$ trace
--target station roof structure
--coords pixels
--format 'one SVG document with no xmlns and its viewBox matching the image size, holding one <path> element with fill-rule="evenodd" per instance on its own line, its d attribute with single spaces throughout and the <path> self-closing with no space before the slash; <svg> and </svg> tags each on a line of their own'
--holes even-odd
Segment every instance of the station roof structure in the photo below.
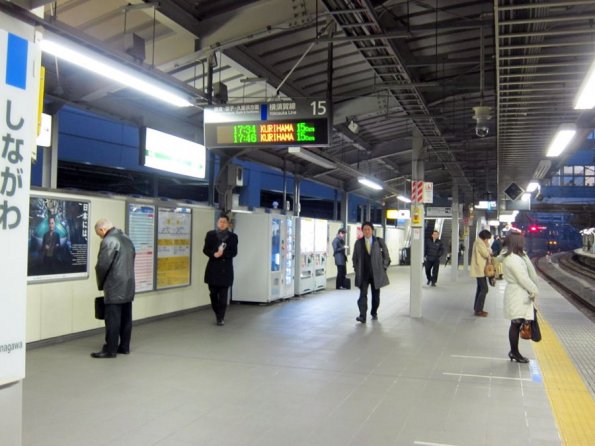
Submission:
<svg viewBox="0 0 595 446">
<path fill-rule="evenodd" d="M 38 23 L 47 33 L 64 37 L 157 78 L 191 97 L 194 106 L 177 108 L 164 105 L 137 92 L 48 55 L 43 56 L 46 69 L 46 108 L 51 112 L 67 104 L 193 139 L 202 134 L 203 110 L 209 105 L 208 72 L 212 66 L 212 82 L 217 85 L 211 103 L 255 103 L 286 99 L 331 98 L 333 112 L 331 146 L 307 149 L 335 163 L 331 169 L 314 165 L 279 148 L 248 149 L 216 148 L 220 155 L 263 163 L 343 190 L 364 192 L 357 180 L 358 175 L 367 174 L 383 182 L 384 190 L 370 194 L 389 203 L 409 188 L 412 168 L 412 134 L 416 128 L 423 136 L 425 151 L 425 181 L 433 181 L 435 193 L 450 196 L 454 178 L 468 203 L 486 197 L 503 199 L 503 192 L 513 181 L 523 187 L 535 177 L 545 177 L 572 153 L 572 146 L 561 159 L 547 160 L 546 149 L 560 124 L 572 123 L 578 126 L 577 146 L 594 126 L 592 112 L 575 111 L 572 102 L 595 56 L 595 2 L 587 0 L 562 1 L 378 0 L 104 0 L 0 1 L 1 9 Z M 474 120 L 474 107 L 483 106 L 485 121 Z M 35 6 L 43 9 L 42 19 L 25 11 Z M 227 87 L 227 101 L 217 94 L 220 83 Z"/>
</svg>

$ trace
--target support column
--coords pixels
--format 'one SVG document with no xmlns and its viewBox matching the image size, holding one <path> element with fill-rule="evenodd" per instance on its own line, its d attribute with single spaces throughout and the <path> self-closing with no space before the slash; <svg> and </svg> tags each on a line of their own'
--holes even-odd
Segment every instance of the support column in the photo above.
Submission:
<svg viewBox="0 0 595 446">
<path fill-rule="evenodd" d="M 422 293 L 422 267 L 424 244 L 424 229 L 425 219 L 422 211 L 421 216 L 421 226 L 412 227 L 411 247 L 410 286 L 410 316 L 414 318 L 422 318 L 422 313 L 421 297 Z M 423 137 L 417 128 L 414 128 L 412 138 L 412 180 L 423 181 L 425 172 L 424 164 L 425 154 L 425 149 L 423 143 Z M 412 202 L 412 216 L 414 211 Z"/>
<path fill-rule="evenodd" d="M 58 153 L 59 127 L 59 119 L 57 113 L 52 116 L 51 135 L 51 146 L 43 149 L 42 183 L 42 187 L 47 188 L 56 189 L 57 187 Z"/>
<path fill-rule="evenodd" d="M 344 228 L 347 229 L 348 221 L 348 202 L 349 194 L 345 189 L 342 194 L 341 206 L 340 219 Z"/>
<path fill-rule="evenodd" d="M 451 281 L 456 282 L 458 278 L 459 256 L 458 257 L 459 247 L 459 207 L 458 184 L 458 179 L 454 177 L 452 179 L 452 213 L 451 236 Z"/>
</svg>

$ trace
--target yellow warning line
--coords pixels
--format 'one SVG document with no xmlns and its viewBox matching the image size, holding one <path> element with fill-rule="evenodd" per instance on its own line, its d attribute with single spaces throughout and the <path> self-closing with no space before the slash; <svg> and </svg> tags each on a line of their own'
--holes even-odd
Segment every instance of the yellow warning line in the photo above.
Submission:
<svg viewBox="0 0 595 446">
<path fill-rule="evenodd" d="M 564 446 L 595 446 L 595 403 L 589 391 L 563 346 L 549 324 L 542 316 L 539 320 L 542 334 L 542 341 L 533 345 L 542 374 L 545 387 L 559 430 Z"/>
</svg>

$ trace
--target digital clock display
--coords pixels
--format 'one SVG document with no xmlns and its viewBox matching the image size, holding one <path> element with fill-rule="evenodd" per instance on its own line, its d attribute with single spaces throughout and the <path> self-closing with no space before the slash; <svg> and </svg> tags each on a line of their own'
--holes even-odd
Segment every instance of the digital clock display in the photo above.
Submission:
<svg viewBox="0 0 595 446">
<path fill-rule="evenodd" d="M 328 128 L 326 119 L 310 119 L 308 120 L 274 121 L 256 122 L 236 122 L 205 125 L 205 145 L 210 148 L 219 147 L 264 145 L 273 146 L 299 145 L 303 146 L 314 145 L 328 145 Z"/>
<path fill-rule="evenodd" d="M 204 130 L 205 146 L 208 148 L 268 146 L 286 147 L 291 145 L 306 146 L 329 146 L 329 123 L 327 101 L 322 99 L 301 99 L 296 101 L 290 100 L 275 102 L 248 104 L 230 104 L 208 107 L 204 111 Z"/>
</svg>

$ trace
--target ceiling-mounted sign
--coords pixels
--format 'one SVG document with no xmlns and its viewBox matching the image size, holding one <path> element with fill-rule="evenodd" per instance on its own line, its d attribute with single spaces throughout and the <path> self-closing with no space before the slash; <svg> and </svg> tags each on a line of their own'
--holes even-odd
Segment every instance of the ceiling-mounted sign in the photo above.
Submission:
<svg viewBox="0 0 595 446">
<path fill-rule="evenodd" d="M 290 145 L 307 146 L 329 146 L 329 132 L 327 100 L 317 100 L 303 99 L 295 101 L 287 101 L 251 104 L 234 104 L 209 107 L 204 110 L 204 132 L 205 144 L 207 148 L 270 146 L 284 147 Z"/>
<path fill-rule="evenodd" d="M 452 208 L 450 207 L 430 207 L 429 205 L 426 209 L 426 217 L 431 218 L 452 218 Z"/>
</svg>

